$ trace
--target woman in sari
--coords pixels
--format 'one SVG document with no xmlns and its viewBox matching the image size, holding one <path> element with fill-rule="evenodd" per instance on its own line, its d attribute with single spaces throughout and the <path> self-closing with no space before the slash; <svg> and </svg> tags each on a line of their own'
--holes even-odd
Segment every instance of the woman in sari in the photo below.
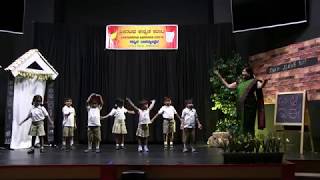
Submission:
<svg viewBox="0 0 320 180">
<path fill-rule="evenodd" d="M 242 70 L 242 79 L 238 82 L 234 82 L 230 84 L 222 77 L 218 71 L 215 71 L 215 74 L 220 78 L 224 85 L 230 89 L 236 89 L 237 93 L 237 116 L 240 121 L 240 132 L 244 134 L 248 134 L 249 133 L 254 136 L 255 122 L 257 111 L 258 109 L 258 128 L 261 129 L 265 128 L 265 122 L 264 105 L 262 89 L 267 81 L 257 80 L 254 76 L 252 69 L 247 67 Z"/>
</svg>

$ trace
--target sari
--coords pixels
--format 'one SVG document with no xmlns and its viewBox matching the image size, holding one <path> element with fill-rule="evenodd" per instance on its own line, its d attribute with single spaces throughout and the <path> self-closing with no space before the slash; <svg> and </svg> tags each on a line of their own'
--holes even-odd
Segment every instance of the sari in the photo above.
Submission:
<svg viewBox="0 0 320 180">
<path fill-rule="evenodd" d="M 240 133 L 247 134 L 249 133 L 254 136 L 255 134 L 255 121 L 258 110 L 258 128 L 260 129 L 264 129 L 265 127 L 265 122 L 264 103 L 262 90 L 261 88 L 257 88 L 257 84 L 258 80 L 256 79 L 251 79 L 247 80 L 244 80 L 239 83 L 237 87 L 237 116 L 240 121 L 241 125 L 240 126 Z"/>
</svg>

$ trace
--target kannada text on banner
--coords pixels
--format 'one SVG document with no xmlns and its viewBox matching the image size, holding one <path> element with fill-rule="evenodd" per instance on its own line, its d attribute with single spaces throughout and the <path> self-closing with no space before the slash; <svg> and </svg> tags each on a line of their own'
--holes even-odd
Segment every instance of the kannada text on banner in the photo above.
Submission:
<svg viewBox="0 0 320 180">
<path fill-rule="evenodd" d="M 106 49 L 119 49 L 128 50 L 132 49 L 133 50 L 164 49 L 178 49 L 178 25 L 108 25 L 106 28 Z"/>
</svg>

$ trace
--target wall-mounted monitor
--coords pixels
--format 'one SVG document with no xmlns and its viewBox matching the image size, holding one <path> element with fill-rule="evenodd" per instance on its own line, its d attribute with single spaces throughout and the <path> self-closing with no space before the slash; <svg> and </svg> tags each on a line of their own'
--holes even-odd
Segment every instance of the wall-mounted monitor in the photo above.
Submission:
<svg viewBox="0 0 320 180">
<path fill-rule="evenodd" d="M 241 32 L 260 29 L 269 28 L 288 25 L 304 23 L 308 22 L 307 21 L 307 0 L 231 0 L 232 24 L 233 28 L 233 32 Z"/>
<path fill-rule="evenodd" d="M 19 34 L 22 34 L 23 32 L 23 24 L 24 14 L 25 0 L 14 0 L 12 1 L 6 1 L 2 3 L 1 2 L 0 11 L 0 33 L 3 32 Z"/>
</svg>

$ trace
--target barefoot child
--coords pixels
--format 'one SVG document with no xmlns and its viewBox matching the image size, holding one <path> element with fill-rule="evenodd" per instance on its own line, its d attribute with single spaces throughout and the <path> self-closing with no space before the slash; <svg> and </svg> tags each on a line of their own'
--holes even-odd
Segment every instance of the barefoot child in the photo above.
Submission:
<svg viewBox="0 0 320 180">
<path fill-rule="evenodd" d="M 112 132 L 115 136 L 116 146 L 116 150 L 123 149 L 124 149 L 124 137 L 127 132 L 125 121 L 126 118 L 125 113 L 135 114 L 134 113 L 134 111 L 128 111 L 124 106 L 124 100 L 120 98 L 117 98 L 116 101 L 115 106 L 108 115 L 101 117 L 101 119 L 104 119 L 109 117 L 112 116 L 114 117 L 114 122 L 112 130 Z"/>
<path fill-rule="evenodd" d="M 148 146 L 149 128 L 149 124 L 151 123 L 150 118 L 150 114 L 149 116 L 150 110 L 154 107 L 155 101 L 156 100 L 152 100 L 150 105 L 149 107 L 148 101 L 144 100 L 141 100 L 139 103 L 140 108 L 136 107 L 133 103 L 128 97 L 127 99 L 126 99 L 129 103 L 135 110 L 139 115 L 139 120 L 138 127 L 136 133 L 137 138 L 138 136 L 138 145 L 139 143 L 138 150 L 139 152 L 143 152 L 143 149 L 146 153 L 147 152 L 149 151 Z M 145 144 L 144 145 L 144 146 L 141 145 Z"/>
<path fill-rule="evenodd" d="M 33 106 L 28 115 L 27 118 L 22 121 L 19 125 L 21 125 L 31 117 L 32 123 L 30 127 L 29 134 L 30 135 L 32 136 L 32 146 L 28 152 L 28 154 L 32 154 L 34 153 L 36 137 L 39 136 L 40 142 L 40 153 L 43 153 L 44 151 L 44 138 L 45 134 L 44 125 L 44 121 L 46 118 L 51 122 L 49 123 L 53 124 L 53 121 L 51 120 L 47 111 L 42 105 L 42 98 L 40 95 L 36 95 L 33 97 L 32 104 Z"/>
</svg>

